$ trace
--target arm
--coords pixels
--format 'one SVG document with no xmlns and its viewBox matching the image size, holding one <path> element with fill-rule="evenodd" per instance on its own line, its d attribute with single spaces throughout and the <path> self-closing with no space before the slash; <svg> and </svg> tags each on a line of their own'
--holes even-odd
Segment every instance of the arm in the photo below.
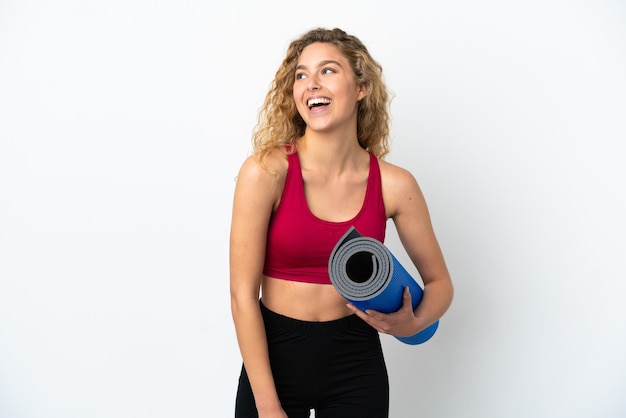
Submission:
<svg viewBox="0 0 626 418">
<path fill-rule="evenodd" d="M 241 167 L 237 180 L 234 196 L 230 238 L 230 287 L 232 316 L 243 361 L 247 371 L 260 417 L 286 417 L 278 399 L 270 366 L 265 330 L 259 306 L 259 299 L 265 253 L 266 238 L 268 223 L 273 209 L 279 198 L 278 183 L 276 177 L 262 169 L 253 158 L 249 157 Z"/>
<path fill-rule="evenodd" d="M 424 329 L 442 316 L 450 306 L 453 295 L 453 285 L 443 255 L 434 232 L 426 202 L 415 178 L 408 171 L 381 161 L 381 173 L 383 180 L 383 195 L 388 216 L 393 220 L 404 248 L 417 269 L 424 283 L 424 292 L 422 300 L 413 312 L 409 291 L 405 289 L 402 307 L 396 313 L 386 314 L 374 311 L 363 312 L 353 308 L 354 312 L 376 329 L 381 332 L 397 336 L 411 336 Z"/>
</svg>

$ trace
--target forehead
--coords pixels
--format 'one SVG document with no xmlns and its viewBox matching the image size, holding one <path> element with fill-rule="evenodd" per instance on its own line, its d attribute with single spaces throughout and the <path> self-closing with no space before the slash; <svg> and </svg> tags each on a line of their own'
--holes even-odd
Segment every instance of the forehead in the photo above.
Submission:
<svg viewBox="0 0 626 418">
<path fill-rule="evenodd" d="M 298 65 L 314 65 L 322 61 L 335 61 L 347 65 L 347 60 L 346 58 L 338 47 L 331 43 L 315 42 L 305 47 L 302 51 L 298 60 Z"/>
</svg>

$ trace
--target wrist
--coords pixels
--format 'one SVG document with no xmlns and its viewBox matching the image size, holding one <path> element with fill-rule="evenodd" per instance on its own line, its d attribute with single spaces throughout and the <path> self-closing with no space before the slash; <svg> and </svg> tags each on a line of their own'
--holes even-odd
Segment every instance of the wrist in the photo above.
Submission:
<svg viewBox="0 0 626 418">
<path fill-rule="evenodd" d="M 415 335 L 427 328 L 430 324 L 426 323 L 423 319 L 419 317 L 415 317 L 411 325 L 411 336 Z"/>
<path fill-rule="evenodd" d="M 255 401 L 257 410 L 259 413 L 264 412 L 271 412 L 280 411 L 282 408 L 280 401 L 276 395 L 258 396 L 255 395 Z"/>
</svg>

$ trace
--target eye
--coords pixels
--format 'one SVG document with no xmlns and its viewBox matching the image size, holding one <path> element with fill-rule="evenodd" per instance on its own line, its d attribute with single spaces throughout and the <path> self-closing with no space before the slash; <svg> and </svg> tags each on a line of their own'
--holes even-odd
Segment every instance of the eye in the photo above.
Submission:
<svg viewBox="0 0 626 418">
<path fill-rule="evenodd" d="M 301 80 L 306 78 L 306 74 L 302 73 L 296 73 L 295 78 L 297 80 Z"/>
<path fill-rule="evenodd" d="M 324 68 L 323 70 L 322 68 L 321 74 L 325 75 L 328 74 L 336 72 L 333 70 L 335 69 L 329 68 Z"/>
</svg>

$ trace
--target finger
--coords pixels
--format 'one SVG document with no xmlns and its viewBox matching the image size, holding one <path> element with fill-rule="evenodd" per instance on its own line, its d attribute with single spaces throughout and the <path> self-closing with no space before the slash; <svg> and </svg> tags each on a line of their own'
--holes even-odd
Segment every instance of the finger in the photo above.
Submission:
<svg viewBox="0 0 626 418">
<path fill-rule="evenodd" d="M 403 307 L 407 307 L 412 310 L 412 299 L 410 291 L 408 286 L 406 286 L 404 290 L 403 297 Z"/>
<path fill-rule="evenodd" d="M 350 303 L 349 303 L 345 305 L 355 314 L 362 319 L 366 321 L 369 321 L 370 319 L 368 316 L 368 314 Z"/>
<path fill-rule="evenodd" d="M 355 307 L 352 303 L 347 303 L 346 305 L 352 312 L 356 313 L 359 309 Z"/>
<path fill-rule="evenodd" d="M 368 316 L 369 317 L 373 319 L 373 320 L 382 321 L 387 317 L 387 314 L 371 309 L 367 309 L 365 312 Z"/>
<path fill-rule="evenodd" d="M 375 318 L 374 316 L 379 315 L 379 316 L 384 315 L 377 311 L 371 310 L 363 311 L 356 307 L 349 302 L 346 306 L 355 314 L 365 322 L 373 328 L 379 332 L 385 332 L 383 327 L 380 326 L 380 320 Z"/>
</svg>

